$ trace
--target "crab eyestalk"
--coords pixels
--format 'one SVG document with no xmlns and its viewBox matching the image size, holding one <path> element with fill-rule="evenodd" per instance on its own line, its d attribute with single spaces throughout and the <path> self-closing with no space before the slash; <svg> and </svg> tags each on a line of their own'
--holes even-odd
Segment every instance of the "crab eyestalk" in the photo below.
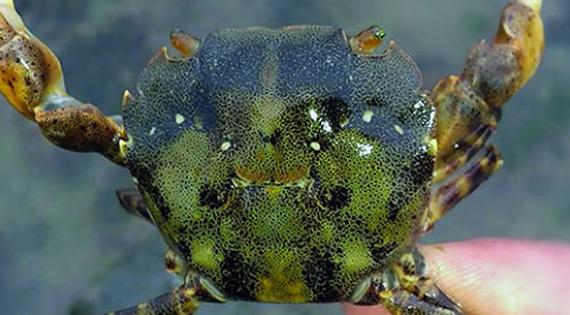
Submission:
<svg viewBox="0 0 570 315">
<path fill-rule="evenodd" d="M 193 56 L 198 51 L 200 44 L 200 40 L 180 30 L 173 30 L 170 35 L 171 44 L 183 57 L 188 58 Z"/>
<path fill-rule="evenodd" d="M 353 52 L 361 54 L 372 54 L 383 42 L 386 35 L 384 28 L 382 26 L 374 25 L 354 36 L 349 39 L 349 44 Z"/>
</svg>

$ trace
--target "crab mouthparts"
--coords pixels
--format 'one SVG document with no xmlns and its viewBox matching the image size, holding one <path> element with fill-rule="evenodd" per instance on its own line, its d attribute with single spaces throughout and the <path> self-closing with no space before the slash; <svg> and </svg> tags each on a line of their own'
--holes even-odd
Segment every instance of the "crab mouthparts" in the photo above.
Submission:
<svg viewBox="0 0 570 315">
<path fill-rule="evenodd" d="M 238 176 L 231 178 L 232 187 L 245 189 L 246 188 L 256 188 L 254 187 L 264 188 L 268 191 L 279 191 L 285 188 L 300 188 L 303 190 L 311 189 L 310 188 L 313 184 L 316 181 L 308 176 L 306 176 L 298 179 L 294 181 L 282 182 L 276 181 L 272 181 L 254 182 L 245 180 Z"/>
<path fill-rule="evenodd" d="M 279 171 L 267 172 L 244 167 L 237 167 L 235 170 L 235 175 L 231 180 L 234 187 L 242 187 L 242 188 L 255 186 L 262 187 L 267 187 L 271 186 L 280 187 L 299 187 L 304 188 L 309 187 L 314 180 L 309 175 L 310 168 L 306 166 L 300 166 L 287 171 Z"/>
</svg>

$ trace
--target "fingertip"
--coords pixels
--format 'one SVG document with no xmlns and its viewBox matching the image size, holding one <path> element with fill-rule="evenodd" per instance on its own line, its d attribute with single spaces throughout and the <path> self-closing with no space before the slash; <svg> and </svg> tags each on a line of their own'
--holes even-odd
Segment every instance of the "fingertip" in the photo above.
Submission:
<svg viewBox="0 0 570 315">
<path fill-rule="evenodd" d="M 343 303 L 343 308 L 346 314 L 347 315 L 391 315 L 384 307 L 380 306 L 359 306 L 351 304 L 345 303 Z"/>
<path fill-rule="evenodd" d="M 563 301 L 570 296 L 570 247 L 554 243 L 496 239 L 482 239 L 465 242 L 451 243 L 439 245 L 423 246 L 421 250 L 428 262 L 430 273 L 439 287 L 451 297 L 461 304 L 467 314 L 525 315 L 569 314 L 560 311 L 570 309 L 570 305 L 563 305 Z"/>
</svg>

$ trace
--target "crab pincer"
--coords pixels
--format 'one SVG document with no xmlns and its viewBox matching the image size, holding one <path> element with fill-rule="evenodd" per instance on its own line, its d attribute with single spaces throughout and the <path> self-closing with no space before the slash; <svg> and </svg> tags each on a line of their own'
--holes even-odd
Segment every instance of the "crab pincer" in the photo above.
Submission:
<svg viewBox="0 0 570 315">
<path fill-rule="evenodd" d="M 502 165 L 500 153 L 494 146 L 484 147 L 487 140 L 495 130 L 500 119 L 503 105 L 518 91 L 525 85 L 535 72 L 542 58 L 544 47 L 544 29 L 540 14 L 542 0 L 517 0 L 509 3 L 503 11 L 498 30 L 492 42 L 482 41 L 473 48 L 469 54 L 463 71 L 459 76 L 452 75 L 443 79 L 433 88 L 432 97 L 436 111 L 436 129 L 437 149 L 434 182 L 442 182 L 460 168 L 468 163 L 477 153 L 484 151 L 482 157 L 476 160 L 462 175 L 441 187 L 432 198 L 427 229 L 431 228 L 438 219 L 462 199 L 475 189 Z"/>
<path fill-rule="evenodd" d="M 19 113 L 37 124 L 46 139 L 63 148 L 83 152 L 96 151 L 130 171 L 137 189 L 118 190 L 117 195 L 125 210 L 155 226 L 169 246 L 164 262 L 168 271 L 181 277 L 181 286 L 133 307 L 109 314 L 132 315 L 193 315 L 201 302 L 222 303 L 231 300 L 270 303 L 315 303 L 344 302 L 362 305 L 382 304 L 395 315 L 464 315 L 461 305 L 438 287 L 416 243 L 448 211 L 490 177 L 503 163 L 497 148 L 485 142 L 497 127 L 503 105 L 530 79 L 539 64 L 544 46 L 544 32 L 540 15 L 541 0 L 513 0 L 505 7 L 494 41 L 478 43 L 469 54 L 462 74 L 443 78 L 430 93 L 422 89 L 421 72 L 410 56 L 392 41 L 383 52 L 377 53 L 385 38 L 384 28 L 374 25 L 351 37 L 338 27 L 306 25 L 274 29 L 261 27 L 221 30 L 199 39 L 180 31 L 171 32 L 170 41 L 179 54 L 171 57 L 165 47 L 148 62 L 138 79 L 136 93 L 124 93 L 122 116 L 106 116 L 95 106 L 75 99 L 66 92 L 61 64 L 55 54 L 25 27 L 11 0 L 0 0 L 0 91 Z"/>
<path fill-rule="evenodd" d="M 121 153 L 119 141 L 126 140 L 126 135 L 123 129 L 120 117 L 107 117 L 94 105 L 84 103 L 67 94 L 64 82 L 61 64 L 56 55 L 42 42 L 29 31 L 16 11 L 12 0 L 1 0 L 0 5 L 0 91 L 12 106 L 22 115 L 38 124 L 43 135 L 51 142 L 63 148 L 74 151 L 85 152 L 93 151 L 101 153 L 114 162 L 120 164 L 124 163 L 124 158 Z"/>
</svg>

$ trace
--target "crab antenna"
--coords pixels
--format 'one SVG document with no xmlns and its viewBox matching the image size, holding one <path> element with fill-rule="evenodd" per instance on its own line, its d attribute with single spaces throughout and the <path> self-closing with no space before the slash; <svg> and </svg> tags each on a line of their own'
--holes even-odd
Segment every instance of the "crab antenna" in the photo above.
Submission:
<svg viewBox="0 0 570 315">
<path fill-rule="evenodd" d="M 383 26 L 373 25 L 357 34 L 356 36 L 350 37 L 349 42 L 351 48 L 353 52 L 361 54 L 372 54 L 376 48 L 382 44 L 386 34 Z"/>
<path fill-rule="evenodd" d="M 173 47 L 182 54 L 183 57 L 188 58 L 193 56 L 197 51 L 200 45 L 200 40 L 180 30 L 176 29 L 171 32 L 170 37 L 170 41 Z"/>
</svg>

